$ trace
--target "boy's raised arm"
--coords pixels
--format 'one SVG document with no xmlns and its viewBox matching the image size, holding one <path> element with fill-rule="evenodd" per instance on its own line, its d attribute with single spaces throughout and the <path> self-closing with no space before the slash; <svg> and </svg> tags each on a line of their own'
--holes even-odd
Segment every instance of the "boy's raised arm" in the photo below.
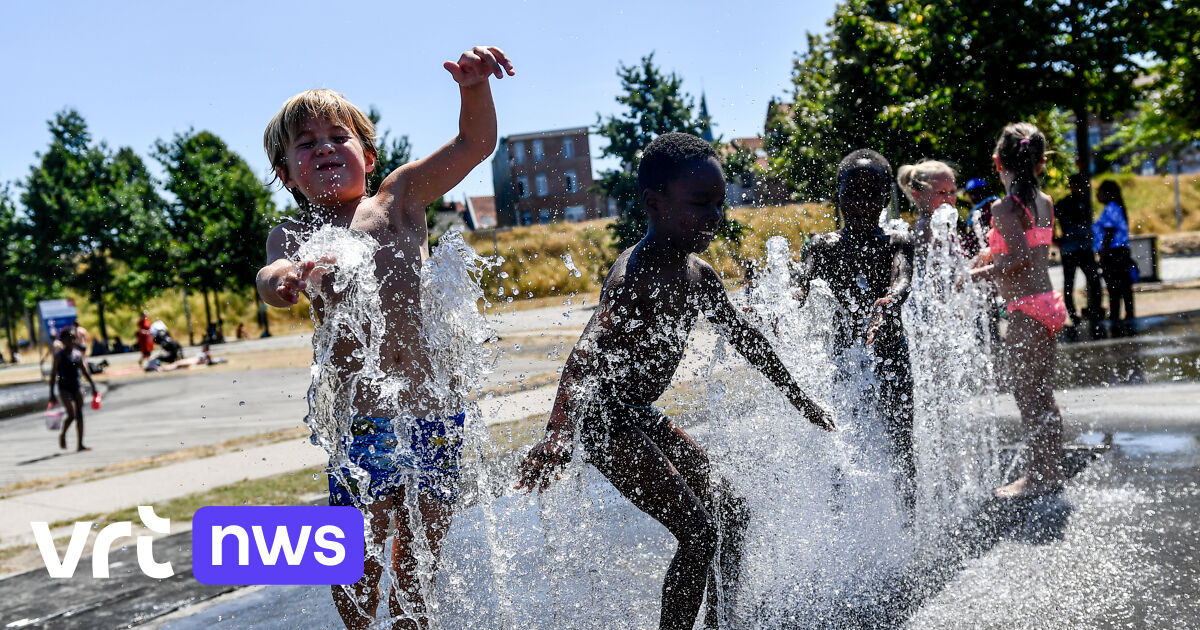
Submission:
<svg viewBox="0 0 1200 630">
<path fill-rule="evenodd" d="M 710 321 L 719 327 L 726 338 L 746 360 L 768 378 L 809 421 L 826 430 L 834 430 L 834 425 L 827 411 L 810 398 L 796 383 L 763 334 L 751 325 L 731 303 L 720 278 L 711 267 L 704 265 L 702 273 L 702 297 L 706 303 L 705 311 Z"/>
<path fill-rule="evenodd" d="M 489 81 L 491 75 L 498 79 L 515 74 L 512 63 L 501 49 L 491 46 L 477 46 L 462 54 L 457 62 L 447 61 L 444 66 L 460 87 L 461 104 L 458 136 L 426 157 L 406 164 L 385 177 L 380 187 L 380 193 L 397 196 L 403 211 L 407 213 L 423 212 L 424 208 L 459 183 L 476 166 L 492 154 L 497 140 L 496 114 Z"/>
</svg>

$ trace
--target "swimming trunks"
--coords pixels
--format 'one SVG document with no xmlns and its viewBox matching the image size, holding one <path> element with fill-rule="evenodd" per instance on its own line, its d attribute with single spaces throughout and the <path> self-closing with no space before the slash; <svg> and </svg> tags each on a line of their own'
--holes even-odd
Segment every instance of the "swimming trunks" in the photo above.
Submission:
<svg viewBox="0 0 1200 630">
<path fill-rule="evenodd" d="M 605 443 L 612 432 L 636 429 L 642 431 L 654 442 L 660 442 L 662 433 L 672 431 L 670 419 L 658 408 L 651 406 L 640 406 L 628 404 L 615 395 L 602 393 L 596 396 L 595 400 L 591 401 L 594 406 L 591 413 L 585 414 L 585 418 L 581 424 L 580 439 L 590 458 L 604 452 Z"/>
<path fill-rule="evenodd" d="M 59 351 L 57 359 L 57 384 L 61 393 L 73 393 L 81 391 L 80 372 L 83 368 L 83 355 L 77 348 L 71 347 Z"/>
<path fill-rule="evenodd" d="M 1051 203 L 1050 227 L 1037 227 L 1036 219 L 1028 207 L 1015 196 L 1009 196 L 1013 201 L 1023 209 L 1029 221 L 1030 227 L 1025 230 L 1026 242 L 1031 249 L 1038 246 L 1049 245 L 1053 242 L 1054 208 Z M 992 227 L 988 234 L 988 246 L 994 254 L 1007 254 L 1009 250 L 1003 237 L 994 225 L 995 216 L 991 219 Z"/>
<path fill-rule="evenodd" d="M 1007 303 L 1007 313 L 1022 312 L 1041 324 L 1047 329 L 1050 336 L 1057 334 L 1065 325 L 1067 314 L 1062 294 L 1057 291 L 1051 291 L 1013 299 Z"/>
<path fill-rule="evenodd" d="M 354 476 L 348 465 L 329 470 L 330 506 L 359 505 L 384 499 L 400 487 L 416 482 L 419 490 L 429 493 L 444 503 L 452 505 L 458 498 L 465 411 L 448 418 L 406 418 L 398 420 L 378 417 L 356 417 L 352 419 L 348 453 L 349 460 L 369 476 L 365 493 L 361 486 L 362 481 Z M 404 437 L 397 435 L 398 429 Z"/>
</svg>

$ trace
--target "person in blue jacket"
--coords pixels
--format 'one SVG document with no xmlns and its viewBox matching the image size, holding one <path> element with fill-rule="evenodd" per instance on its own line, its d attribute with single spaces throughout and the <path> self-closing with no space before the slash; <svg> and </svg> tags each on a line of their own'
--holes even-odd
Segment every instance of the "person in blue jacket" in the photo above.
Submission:
<svg viewBox="0 0 1200 630">
<path fill-rule="evenodd" d="M 1118 183 L 1112 180 L 1106 180 L 1100 183 L 1097 192 L 1097 201 L 1105 205 L 1100 215 L 1093 224 L 1094 249 L 1098 253 L 1102 276 L 1108 291 L 1110 322 L 1115 325 L 1120 324 L 1122 320 L 1120 316 L 1123 304 L 1126 322 L 1134 317 L 1132 286 L 1132 272 L 1133 264 L 1130 251 L 1129 226 L 1126 206 Z"/>
</svg>

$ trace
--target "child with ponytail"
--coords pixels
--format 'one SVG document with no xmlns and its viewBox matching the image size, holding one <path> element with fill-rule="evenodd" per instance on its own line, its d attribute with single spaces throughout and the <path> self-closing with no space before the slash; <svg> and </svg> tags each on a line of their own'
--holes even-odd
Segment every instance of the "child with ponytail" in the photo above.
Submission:
<svg viewBox="0 0 1200 630">
<path fill-rule="evenodd" d="M 990 263 L 972 271 L 975 276 L 994 281 L 1007 302 L 1008 322 L 1006 341 L 1013 391 L 1025 430 L 1026 454 L 1026 473 L 1017 480 L 995 491 L 996 497 L 1015 498 L 1044 495 L 1061 490 L 1064 480 L 1061 464 L 1062 452 L 1062 418 L 1054 397 L 1053 387 L 1056 347 L 1055 336 L 1065 324 L 1066 311 L 1062 296 L 1053 290 L 1048 271 L 1049 250 L 1053 239 L 1053 201 L 1039 189 L 1038 175 L 1045 164 L 1046 137 L 1031 123 L 1015 123 L 1005 127 L 995 149 L 994 162 L 1008 194 L 993 206 L 992 229 L 989 235 Z"/>
</svg>

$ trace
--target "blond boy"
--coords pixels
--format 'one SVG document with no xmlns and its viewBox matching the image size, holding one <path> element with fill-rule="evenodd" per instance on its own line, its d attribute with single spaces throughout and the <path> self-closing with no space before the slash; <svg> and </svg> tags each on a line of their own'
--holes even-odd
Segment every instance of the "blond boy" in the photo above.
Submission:
<svg viewBox="0 0 1200 630">
<path fill-rule="evenodd" d="M 264 302 L 284 309 L 296 303 L 301 292 L 307 292 L 320 319 L 331 296 L 321 291 L 322 266 L 313 260 L 297 260 L 296 253 L 305 235 L 323 224 L 351 228 L 372 236 L 381 246 L 375 257 L 381 303 L 386 320 L 385 343 L 379 366 L 391 382 L 409 383 L 399 397 L 407 413 L 417 418 L 415 429 L 399 422 L 392 426 L 395 401 L 385 403 L 367 384 L 354 390 L 351 453 L 372 477 L 366 489 L 340 482 L 347 477 L 330 470 L 330 503 L 357 505 L 370 520 L 374 542 L 382 541 L 390 530 L 393 536 L 392 562 L 399 591 L 388 598 L 390 613 L 399 619 L 396 628 L 425 627 L 425 603 L 420 594 L 415 553 L 417 536 L 422 535 L 435 556 L 450 521 L 452 504 L 456 496 L 461 442 L 448 448 L 442 438 L 461 429 L 462 409 L 443 409 L 422 387 L 429 365 L 420 348 L 419 263 L 428 256 L 425 207 L 453 187 L 492 153 L 497 139 L 495 111 L 488 76 L 514 75 L 513 65 L 498 47 L 475 47 L 443 65 L 459 85 L 461 101 L 458 136 L 427 157 L 406 164 L 385 176 L 376 195 L 367 197 L 366 177 L 375 167 L 374 127 L 362 111 L 331 90 L 308 90 L 289 99 L 265 129 L 264 144 L 276 176 L 301 204 L 299 216 L 274 228 L 267 239 L 268 264 L 258 271 L 257 288 Z M 378 606 L 381 564 L 368 557 L 362 579 L 351 589 L 333 586 L 334 601 L 347 628 L 368 628 Z M 351 373 L 362 368 L 355 339 L 340 339 L 334 349 L 334 360 Z M 401 475 L 389 462 L 404 461 L 423 473 L 417 482 Z M 405 493 L 414 491 L 419 499 L 405 501 Z M 419 505 L 419 515 L 407 512 L 410 505 Z M 425 531 L 411 531 L 414 521 Z"/>
</svg>

